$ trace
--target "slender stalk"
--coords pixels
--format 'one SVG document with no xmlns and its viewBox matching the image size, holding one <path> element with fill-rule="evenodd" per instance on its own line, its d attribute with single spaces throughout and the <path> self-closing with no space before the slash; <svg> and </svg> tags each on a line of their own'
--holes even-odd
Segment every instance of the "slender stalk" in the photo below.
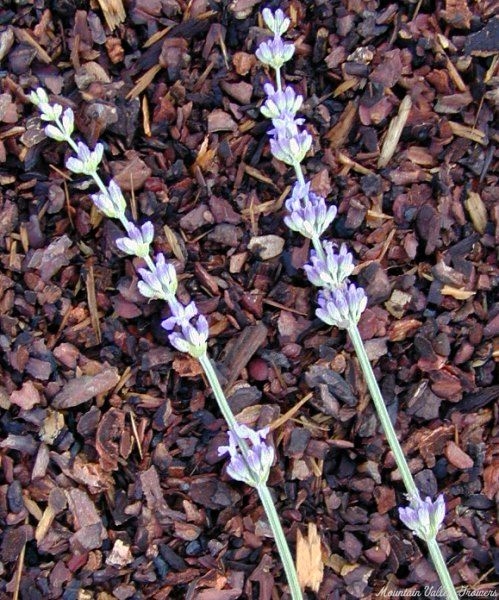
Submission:
<svg viewBox="0 0 499 600">
<path fill-rule="evenodd" d="M 205 348 L 207 344 L 203 340 L 205 333 L 203 326 L 198 330 L 189 325 L 194 337 L 182 340 L 188 345 L 182 351 L 198 358 L 211 387 L 220 410 L 231 432 L 229 452 L 235 465 L 231 465 L 234 479 L 246 482 L 257 489 L 275 538 L 278 550 L 282 560 L 293 600 L 303 600 L 292 557 L 266 482 L 274 454 L 273 449 L 263 442 L 266 433 L 256 432 L 254 436 L 246 434 L 243 427 L 239 426 L 229 405 Z M 60 141 L 66 140 L 79 159 L 80 146 L 72 139 L 73 123 L 70 114 L 66 115 L 68 131 L 60 118 L 54 117 L 55 109 L 51 114 L 47 108 L 44 113 L 49 114 L 50 120 L 54 121 L 62 134 L 52 131 L 52 137 Z M 154 285 L 163 289 L 159 296 L 156 289 L 147 297 L 157 297 L 166 301 L 174 313 L 174 308 L 179 308 L 179 304 L 175 297 L 171 277 L 161 273 Z M 85 158 L 81 158 L 87 166 L 74 172 L 82 172 L 91 177 L 104 195 L 109 196 L 110 192 L 98 173 L 93 158 L 92 168 L 89 168 Z M 106 209 L 112 217 L 118 219 L 131 237 L 134 224 L 126 216 L 124 210 Z M 129 252 L 127 248 L 127 253 L 142 257 L 153 274 L 156 270 L 156 265 L 151 256 L 142 251 Z M 38 90 L 33 101 L 38 105 L 47 103 L 47 96 L 42 90 Z M 246 465 L 240 465 L 238 454 L 239 450 Z M 252 448 L 248 446 L 246 439 L 252 439 Z M 279 87 L 281 89 L 280 73 L 278 71 Z M 200 341 L 196 341 L 196 332 Z M 183 332 L 184 338 L 189 334 Z M 182 331 L 185 324 L 182 320 Z"/>
<path fill-rule="evenodd" d="M 448 600 L 457 600 L 458 596 L 451 578 L 446 563 L 439 546 L 435 538 L 431 538 L 427 543 L 431 558 L 439 577 L 439 578 Z"/>
<path fill-rule="evenodd" d="M 237 432 L 238 425 L 233 413 L 228 403 L 217 376 L 208 356 L 206 352 L 198 358 L 199 361 L 205 373 L 221 412 L 229 427 L 233 432 Z"/>
<path fill-rule="evenodd" d="M 276 82 L 276 86 L 278 91 L 282 91 L 282 85 L 281 74 L 280 69 L 276 69 L 278 70 L 275 70 Z"/>
<path fill-rule="evenodd" d="M 300 162 L 296 162 L 293 166 L 298 181 L 301 185 L 305 185 L 305 181 Z"/>
<path fill-rule="evenodd" d="M 292 600 L 302 600 L 301 590 L 291 554 L 272 498 L 266 483 L 261 483 L 255 487 L 258 493 L 266 514 L 275 539 L 276 544 L 285 572 L 291 592 Z M 238 443 L 244 457 L 248 457 L 248 448 L 246 442 L 237 435 L 237 422 L 224 394 L 217 376 L 210 360 L 206 352 L 197 359 L 203 368 L 221 412 L 233 434 L 239 438 Z"/>
<path fill-rule="evenodd" d="M 295 568 L 293 559 L 286 540 L 275 505 L 267 485 L 261 484 L 256 488 L 265 511 L 271 528 L 274 535 L 275 542 L 278 549 L 287 578 L 290 590 L 291 596 L 293 600 L 302 600 L 303 597 Z"/>
<path fill-rule="evenodd" d="M 419 498 L 419 492 L 410 471 L 403 451 L 399 442 L 377 382 L 363 342 L 356 324 L 351 324 L 347 330 L 350 336 L 373 401 L 386 437 L 394 456 L 397 467 L 402 477 L 406 489 L 410 498 Z"/>
<path fill-rule="evenodd" d="M 404 454 L 391 421 L 363 343 L 360 333 L 356 324 L 352 324 L 347 330 L 354 347 L 379 418 L 389 445 L 394 456 L 397 467 L 401 475 L 410 500 L 419 499 L 420 495 L 410 471 Z M 457 600 L 457 595 L 449 572 L 439 546 L 435 538 L 426 541 L 434 565 L 448 600 Z"/>
</svg>

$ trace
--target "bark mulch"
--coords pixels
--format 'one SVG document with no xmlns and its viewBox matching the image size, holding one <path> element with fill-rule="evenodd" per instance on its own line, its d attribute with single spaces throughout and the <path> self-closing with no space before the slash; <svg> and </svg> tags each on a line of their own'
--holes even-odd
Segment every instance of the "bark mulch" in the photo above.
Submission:
<svg viewBox="0 0 499 600">
<path fill-rule="evenodd" d="M 256 0 L 129 0 L 3 0 L 0 10 L 0 598 L 92 599 L 273 600 L 286 597 L 282 569 L 261 507 L 253 490 L 229 480 L 216 448 L 226 441 L 225 427 L 196 361 L 172 350 L 160 325 L 165 307 L 140 297 L 134 263 L 115 249 L 120 228 L 91 208 L 89 182 L 65 170 L 68 148 L 44 137 L 43 124 L 25 96 L 40 84 L 59 102 L 74 109 L 80 137 L 92 146 L 98 139 L 105 144 L 104 178 L 116 177 L 128 196 L 133 216 L 154 222 L 155 248 L 175 260 L 183 302 L 194 298 L 211 323 L 210 351 L 235 413 L 250 426 L 273 425 L 277 459 L 269 480 L 293 552 L 298 535 L 324 567 L 318 592 L 306 591 L 309 599 L 375 598 L 377 592 L 417 591 L 436 580 L 423 548 L 398 521 L 396 507 L 404 502 L 403 490 L 351 348 L 343 333 L 328 329 L 314 317 L 315 292 L 303 275 L 309 245 L 284 227 L 282 205 L 294 180 L 289 168 L 272 159 L 259 107 L 268 75 L 254 57 L 255 47 L 267 35 L 258 12 L 266 5 Z M 499 357 L 497 131 L 499 23 L 496 2 L 339 0 L 293 1 L 282 4 L 294 23 L 288 35 L 297 47 L 284 78 L 307 98 L 302 111 L 315 144 L 304 164 L 314 190 L 339 206 L 330 236 L 348 242 L 357 257 L 356 276 L 370 298 L 359 327 L 422 495 L 445 492 L 448 515 L 439 537 L 455 583 L 482 593 L 493 589 L 499 578 L 497 503 L 499 495 L 498 363 Z"/>
</svg>

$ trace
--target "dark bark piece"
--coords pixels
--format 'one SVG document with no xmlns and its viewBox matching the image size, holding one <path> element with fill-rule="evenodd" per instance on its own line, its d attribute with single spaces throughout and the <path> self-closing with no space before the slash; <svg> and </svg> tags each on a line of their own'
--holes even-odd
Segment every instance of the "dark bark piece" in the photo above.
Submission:
<svg viewBox="0 0 499 600">
<path fill-rule="evenodd" d="M 479 31 L 468 36 L 465 43 L 464 52 L 473 56 L 489 56 L 499 52 L 499 17 L 497 16 L 492 19 Z"/>
<path fill-rule="evenodd" d="M 107 534 L 100 517 L 96 509 L 95 505 L 90 498 L 84 491 L 77 489 L 72 489 L 67 493 L 68 501 L 68 507 L 74 519 L 75 533 L 71 536 L 70 543 L 72 550 L 77 553 L 85 552 L 100 547 L 103 540 L 107 538 Z"/>
<path fill-rule="evenodd" d="M 452 406 L 445 417 L 447 418 L 454 412 L 464 412 L 464 413 L 477 411 L 478 409 L 482 408 L 495 400 L 499 397 L 499 386 L 497 385 L 476 392 L 464 395 L 463 399 Z"/>
<path fill-rule="evenodd" d="M 310 368 L 305 377 L 309 387 L 314 388 L 322 384 L 326 384 L 330 393 L 348 406 L 353 407 L 357 405 L 358 400 L 350 386 L 341 375 L 328 368 L 317 365 L 315 365 Z"/>
<path fill-rule="evenodd" d="M 0 548 L 0 554 L 3 562 L 10 563 L 15 561 L 18 559 L 19 555 L 26 543 L 33 538 L 33 528 L 28 525 L 22 525 L 20 526 L 11 528 L 7 528 L 4 534 Z"/>
<path fill-rule="evenodd" d="M 104 471 L 114 471 L 118 469 L 119 449 L 119 441 L 123 438 L 125 422 L 125 414 L 122 410 L 112 407 L 103 415 L 97 428 L 96 439 L 96 449 L 99 455 L 99 462 Z"/>
<path fill-rule="evenodd" d="M 52 407 L 58 409 L 65 409 L 74 407 L 90 400 L 96 396 L 104 394 L 110 391 L 117 384 L 120 378 L 115 368 L 107 368 L 95 376 L 87 375 L 69 381 L 63 388 L 53 399 L 51 403 Z"/>
<path fill-rule="evenodd" d="M 37 451 L 38 447 L 38 443 L 34 440 L 32 436 L 28 434 L 24 435 L 8 434 L 6 438 L 0 442 L 0 447 L 13 450 L 17 450 L 23 454 L 34 455 Z"/>
<path fill-rule="evenodd" d="M 221 362 L 224 371 L 227 375 L 227 379 L 226 388 L 228 389 L 232 386 L 255 353 L 263 344 L 267 337 L 267 327 L 261 322 L 253 326 L 246 327 L 238 337 L 226 350 L 225 356 Z"/>
<path fill-rule="evenodd" d="M 48 282 L 62 267 L 66 266 L 77 252 L 77 248 L 71 248 L 74 242 L 67 236 L 65 235 L 51 242 L 48 248 L 36 250 L 26 263 L 26 268 L 30 268 L 38 270 L 43 281 Z"/>
<path fill-rule="evenodd" d="M 201 477 L 193 481 L 190 487 L 189 494 L 191 499 L 198 504 L 215 510 L 219 510 L 236 504 L 242 498 L 239 494 L 227 484 L 214 478 L 205 477 Z"/>
</svg>

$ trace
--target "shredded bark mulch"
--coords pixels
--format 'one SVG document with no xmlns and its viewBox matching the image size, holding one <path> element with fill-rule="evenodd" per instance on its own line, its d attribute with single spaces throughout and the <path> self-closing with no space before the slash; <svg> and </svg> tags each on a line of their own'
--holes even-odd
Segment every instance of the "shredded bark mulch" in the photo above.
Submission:
<svg viewBox="0 0 499 600">
<path fill-rule="evenodd" d="M 369 598 L 437 583 L 423 547 L 398 520 L 396 507 L 404 503 L 403 489 L 350 344 L 343 333 L 326 328 L 314 315 L 315 292 L 302 271 L 310 246 L 283 225 L 283 203 L 294 181 L 291 169 L 271 158 L 266 134 L 270 124 L 258 113 L 268 75 L 253 53 L 265 36 L 259 0 L 89 0 L 5 0 L 0 6 L 0 599 L 162 599 L 217 600 L 286 598 L 285 580 L 265 516 L 253 490 L 228 478 L 216 448 L 226 443 L 225 426 L 196 360 L 172 350 L 160 325 L 166 307 L 143 299 L 137 289 L 136 263 L 118 252 L 115 241 L 123 232 L 91 206 L 89 182 L 64 168 L 70 149 L 44 136 L 43 125 L 26 94 L 42 85 L 56 102 L 74 108 L 79 136 L 92 147 L 99 139 L 105 146 L 104 179 L 117 178 L 138 221 L 152 220 L 156 235 L 154 249 L 172 258 L 179 274 L 181 300 L 194 299 L 210 323 L 210 353 L 237 418 L 253 427 L 271 425 L 278 458 L 269 480 L 289 543 L 310 549 L 310 579 L 323 567 L 317 593 L 308 588 L 305 596 L 322 600 Z M 329 237 L 349 244 L 357 258 L 356 277 L 370 298 L 359 328 L 422 495 L 445 494 L 448 513 L 439 538 L 455 584 L 486 593 L 499 581 L 497 503 L 499 496 L 498 362 L 499 358 L 498 244 L 499 240 L 498 143 L 499 21 L 496 2 L 339 0 L 309 2 L 293 0 L 281 6 L 293 20 L 288 36 L 297 48 L 284 79 L 306 98 L 302 113 L 315 143 L 304 164 L 313 188 L 339 207 Z"/>
</svg>

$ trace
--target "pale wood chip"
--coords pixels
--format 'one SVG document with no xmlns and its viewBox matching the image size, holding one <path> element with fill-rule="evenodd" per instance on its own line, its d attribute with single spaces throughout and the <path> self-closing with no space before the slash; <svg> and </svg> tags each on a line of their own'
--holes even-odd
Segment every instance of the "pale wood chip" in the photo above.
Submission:
<svg viewBox="0 0 499 600">
<path fill-rule="evenodd" d="M 315 523 L 309 523 L 308 528 L 307 537 L 304 536 L 298 528 L 297 533 L 296 562 L 298 578 L 301 588 L 304 589 L 308 587 L 315 592 L 318 592 L 323 579 L 323 575 L 324 565 L 322 560 L 321 543 L 320 537 Z"/>
<path fill-rule="evenodd" d="M 31 37 L 30 33 L 25 29 L 15 28 L 15 33 L 19 40 L 33 47 L 36 51 L 39 59 L 46 64 L 51 64 L 52 60 L 48 53 L 45 51 L 35 39 Z"/>
<path fill-rule="evenodd" d="M 465 200 L 465 206 L 469 214 L 474 227 L 479 233 L 484 234 L 487 224 L 487 211 L 486 207 L 478 193 L 469 190 L 468 196 Z"/>
<path fill-rule="evenodd" d="M 404 127 L 407 121 L 412 105 L 412 100 L 410 95 L 405 96 L 400 105 L 398 113 L 391 121 L 383 144 L 378 162 L 378 167 L 382 168 L 386 166 L 394 155 L 398 143 Z"/>
<path fill-rule="evenodd" d="M 120 23 L 124 22 L 126 16 L 126 12 L 122 0 L 98 0 L 100 6 L 106 20 L 106 22 L 110 30 L 113 31 Z"/>
<path fill-rule="evenodd" d="M 464 125 L 455 122 L 449 121 L 448 123 L 454 135 L 465 138 L 485 146 L 488 144 L 488 140 L 486 134 L 480 130 Z"/>
</svg>

